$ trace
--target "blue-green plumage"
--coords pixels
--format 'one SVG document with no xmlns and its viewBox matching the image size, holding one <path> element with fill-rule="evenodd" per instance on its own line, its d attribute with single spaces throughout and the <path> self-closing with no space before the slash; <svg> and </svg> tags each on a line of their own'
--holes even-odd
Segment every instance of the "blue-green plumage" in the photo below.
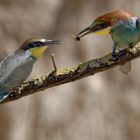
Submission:
<svg viewBox="0 0 140 140">
<path fill-rule="evenodd" d="M 138 41 L 139 37 L 139 32 L 137 27 L 136 24 L 137 19 L 133 17 L 131 17 L 130 20 L 126 21 L 121 21 L 121 20 L 116 23 L 116 24 L 112 26 L 111 35 L 116 48 L 119 47 L 117 48 L 121 50 L 125 48 L 134 46 Z M 115 53 L 114 51 L 113 53 Z"/>
</svg>

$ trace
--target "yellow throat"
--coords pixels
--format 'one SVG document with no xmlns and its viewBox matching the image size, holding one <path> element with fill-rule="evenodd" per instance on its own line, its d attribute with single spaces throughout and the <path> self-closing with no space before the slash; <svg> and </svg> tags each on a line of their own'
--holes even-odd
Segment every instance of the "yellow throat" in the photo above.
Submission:
<svg viewBox="0 0 140 140">
<path fill-rule="evenodd" d="M 112 27 L 108 27 L 106 28 L 95 32 L 95 34 L 105 35 L 110 34 L 111 28 Z"/>
<path fill-rule="evenodd" d="M 30 49 L 30 51 L 33 57 L 38 58 L 42 55 L 47 48 L 49 46 L 44 46 L 42 47 L 41 47 Z"/>
</svg>

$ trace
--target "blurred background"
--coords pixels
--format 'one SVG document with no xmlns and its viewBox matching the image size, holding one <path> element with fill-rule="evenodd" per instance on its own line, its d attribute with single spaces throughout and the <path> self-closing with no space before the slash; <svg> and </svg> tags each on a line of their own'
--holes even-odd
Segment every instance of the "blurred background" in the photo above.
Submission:
<svg viewBox="0 0 140 140">
<path fill-rule="evenodd" d="M 140 68 L 138 60 L 133 61 L 133 69 L 129 75 L 127 76 L 119 72 L 117 67 L 112 69 L 80 80 L 75 82 L 48 89 L 42 92 L 29 96 L 20 99 L 6 104 L 0 105 L 0 140 L 81 140 L 89 140 L 93 139 L 98 140 L 140 140 L 140 81 L 139 74 Z M 50 54 L 53 53 L 55 54 L 57 66 L 61 68 L 72 66 L 84 61 L 85 61 L 102 56 L 112 51 L 112 42 L 110 36 L 88 35 L 79 42 L 75 41 L 73 36 L 88 25 L 98 16 L 104 13 L 116 10 L 125 10 L 130 12 L 139 17 L 140 17 L 140 0 L 79 0 L 37 0 L 0 0 L 0 57 L 1 59 L 14 51 L 27 39 L 33 37 L 39 37 L 51 39 L 59 39 L 63 41 L 62 45 L 50 47 L 44 55 L 39 60 L 36 64 L 30 78 L 40 76 L 53 70 Z"/>
</svg>

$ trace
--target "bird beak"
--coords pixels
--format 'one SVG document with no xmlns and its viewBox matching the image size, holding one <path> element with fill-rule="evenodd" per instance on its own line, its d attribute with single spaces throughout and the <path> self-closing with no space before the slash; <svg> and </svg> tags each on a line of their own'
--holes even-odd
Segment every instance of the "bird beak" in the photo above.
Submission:
<svg viewBox="0 0 140 140">
<path fill-rule="evenodd" d="M 105 34 L 103 35 L 107 34 L 110 34 L 111 30 L 111 27 L 108 26 L 108 27 L 101 29 L 97 29 L 95 25 L 92 29 L 90 26 L 86 28 L 79 33 L 77 35 L 75 39 L 79 41 L 80 41 L 80 38 L 86 35 L 91 33 L 100 34 Z"/>
<path fill-rule="evenodd" d="M 86 28 L 77 34 L 76 38 L 74 38 L 78 41 L 80 41 L 80 38 L 88 34 L 92 33 L 92 31 L 90 27 L 88 27 Z"/>
<path fill-rule="evenodd" d="M 46 46 L 54 44 L 61 44 L 61 41 L 57 40 L 45 40 L 44 42 L 44 46 Z"/>
</svg>

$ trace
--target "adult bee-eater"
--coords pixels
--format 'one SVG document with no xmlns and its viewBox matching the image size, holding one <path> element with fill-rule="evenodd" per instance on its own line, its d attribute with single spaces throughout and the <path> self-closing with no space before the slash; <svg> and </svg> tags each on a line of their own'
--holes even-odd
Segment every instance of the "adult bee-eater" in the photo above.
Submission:
<svg viewBox="0 0 140 140">
<path fill-rule="evenodd" d="M 77 40 L 80 40 L 80 38 L 86 35 L 91 33 L 100 34 L 110 34 L 112 38 L 113 42 L 113 49 L 112 53 L 114 57 L 116 55 L 116 51 L 126 49 L 124 48 L 132 47 L 137 44 L 140 38 L 140 19 L 127 12 L 123 11 L 115 11 L 103 15 L 95 19 L 90 26 L 89 26 L 80 32 L 76 37 Z M 125 74 L 127 74 L 130 72 L 131 68 L 131 62 L 128 62 L 123 65 L 121 65 L 120 70 L 122 72 Z"/>
<path fill-rule="evenodd" d="M 21 84 L 30 74 L 34 65 L 37 60 L 43 53 L 48 47 L 49 45 L 56 44 L 60 44 L 60 41 L 53 40 L 39 39 L 29 39 L 18 49 L 12 54 L 4 58 L 0 63 L 0 102 L 4 100 L 10 93 L 13 89 L 14 88 Z"/>
</svg>

